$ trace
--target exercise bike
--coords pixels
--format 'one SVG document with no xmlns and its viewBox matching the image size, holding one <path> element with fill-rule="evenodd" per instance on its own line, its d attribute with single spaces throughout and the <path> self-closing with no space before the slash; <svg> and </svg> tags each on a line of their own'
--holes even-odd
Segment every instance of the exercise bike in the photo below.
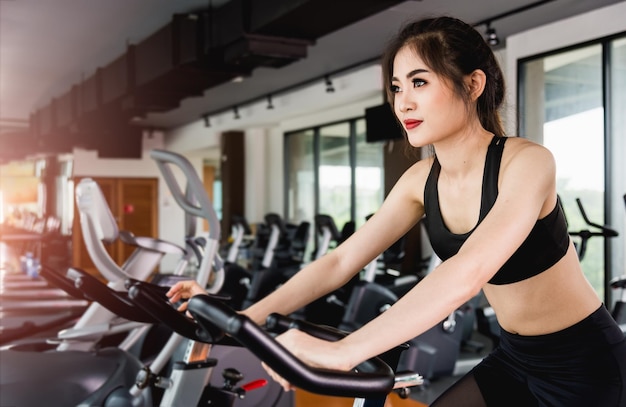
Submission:
<svg viewBox="0 0 626 407">
<path fill-rule="evenodd" d="M 224 338 L 230 338 L 248 349 L 262 361 L 294 385 L 309 392 L 333 396 L 356 398 L 354 406 L 383 407 L 387 395 L 394 390 L 398 390 L 402 397 L 408 397 L 410 387 L 422 385 L 424 379 L 417 373 L 409 372 L 402 374 L 395 374 L 392 367 L 397 365 L 401 352 L 407 348 L 406 344 L 390 350 L 379 358 L 373 358 L 357 366 L 354 372 L 343 372 L 309 367 L 301 362 L 276 342 L 272 336 L 292 328 L 299 329 L 318 337 L 328 340 L 337 340 L 347 334 L 336 329 L 318 326 L 310 323 L 276 314 L 272 314 L 266 321 L 265 330 L 253 323 L 250 319 L 227 306 L 220 297 L 209 295 L 198 295 L 189 300 L 188 310 L 194 317 L 193 322 L 183 314 L 175 311 L 157 287 L 144 282 L 132 282 L 129 291 L 131 297 L 144 309 L 173 327 L 182 319 L 191 323 L 197 323 L 203 333 L 203 341 L 210 343 L 217 343 Z"/>
</svg>

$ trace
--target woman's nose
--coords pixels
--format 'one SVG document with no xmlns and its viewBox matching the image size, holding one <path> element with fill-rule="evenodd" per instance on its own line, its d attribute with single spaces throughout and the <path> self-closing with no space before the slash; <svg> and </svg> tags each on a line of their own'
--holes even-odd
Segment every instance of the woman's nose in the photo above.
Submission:
<svg viewBox="0 0 626 407">
<path fill-rule="evenodd" d="M 415 102 L 410 98 L 404 95 L 403 95 L 398 99 L 400 100 L 396 100 L 396 103 L 398 103 L 399 111 L 404 112 L 415 110 Z"/>
</svg>

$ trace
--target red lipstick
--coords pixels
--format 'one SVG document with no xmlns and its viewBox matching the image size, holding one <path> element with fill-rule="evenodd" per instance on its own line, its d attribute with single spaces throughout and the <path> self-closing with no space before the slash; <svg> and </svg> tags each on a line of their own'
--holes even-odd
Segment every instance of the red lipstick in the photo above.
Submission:
<svg viewBox="0 0 626 407">
<path fill-rule="evenodd" d="M 413 129 L 420 125 L 423 122 L 420 120 L 411 119 L 407 119 L 403 121 L 404 124 L 406 129 L 409 130 Z"/>
</svg>

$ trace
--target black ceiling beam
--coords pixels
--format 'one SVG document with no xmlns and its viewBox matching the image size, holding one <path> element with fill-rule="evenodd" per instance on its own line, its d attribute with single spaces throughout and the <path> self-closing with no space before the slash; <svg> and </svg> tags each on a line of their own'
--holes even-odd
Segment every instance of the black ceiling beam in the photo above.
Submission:
<svg viewBox="0 0 626 407">
<path fill-rule="evenodd" d="M 402 2 L 401 0 L 348 0 L 340 2 L 332 0 L 232 0 L 218 8 L 174 15 L 169 23 L 138 44 L 128 45 L 125 53 L 104 67 L 100 67 L 91 75 L 33 114 L 29 131 L 37 142 L 32 144 L 33 152 L 43 146 L 51 146 L 53 142 L 95 145 L 113 155 L 105 142 L 94 142 L 94 137 L 111 138 L 109 128 L 118 133 L 136 133 L 136 126 L 131 123 L 133 118 L 142 117 L 151 112 L 164 112 L 178 107 L 184 98 L 200 96 L 208 89 L 231 80 L 236 77 L 251 75 L 256 67 L 280 68 L 306 57 L 308 49 L 318 38 Z"/>
</svg>

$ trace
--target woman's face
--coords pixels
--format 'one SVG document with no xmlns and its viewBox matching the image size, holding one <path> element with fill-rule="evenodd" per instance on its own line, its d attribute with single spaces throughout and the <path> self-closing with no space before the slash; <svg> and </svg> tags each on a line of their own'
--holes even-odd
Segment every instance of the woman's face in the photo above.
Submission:
<svg viewBox="0 0 626 407">
<path fill-rule="evenodd" d="M 415 147 L 419 147 L 434 143 L 463 130 L 467 123 L 467 113 L 465 104 L 460 97 L 456 95 L 449 84 L 433 72 L 409 46 L 404 46 L 396 55 L 394 59 L 391 89 L 394 100 L 394 110 L 396 115 L 406 131 L 409 143 Z"/>
</svg>

